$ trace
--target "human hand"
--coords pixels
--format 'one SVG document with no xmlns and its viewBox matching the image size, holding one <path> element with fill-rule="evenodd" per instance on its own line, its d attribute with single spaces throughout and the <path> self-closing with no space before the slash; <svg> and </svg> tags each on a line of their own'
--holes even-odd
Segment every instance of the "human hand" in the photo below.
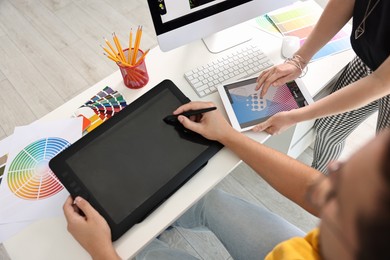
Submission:
<svg viewBox="0 0 390 260">
<path fill-rule="evenodd" d="M 270 86 L 279 87 L 286 83 L 299 77 L 302 71 L 291 63 L 283 63 L 278 65 L 277 65 L 270 68 L 261 72 L 257 79 L 257 84 L 255 88 L 256 91 L 262 88 L 259 96 L 263 97 L 267 92 Z"/>
<path fill-rule="evenodd" d="M 272 135 L 276 135 L 281 133 L 291 126 L 297 123 L 293 119 L 291 115 L 290 111 L 283 111 L 285 112 L 280 112 L 274 115 L 265 121 L 255 126 L 251 131 L 258 132 L 264 131 Z"/>
<path fill-rule="evenodd" d="M 225 119 L 219 111 L 215 110 L 203 114 L 200 116 L 192 116 L 188 118 L 182 115 L 177 118 L 182 123 L 184 127 L 200 134 L 206 138 L 211 140 L 215 140 L 221 142 L 225 136 L 234 130 Z M 191 102 L 181 106 L 174 111 L 173 114 L 180 114 L 186 111 L 206 108 L 216 106 L 210 102 Z"/>
<path fill-rule="evenodd" d="M 73 204 L 73 200 L 70 195 L 63 205 L 63 209 L 68 225 L 68 230 L 72 235 L 91 256 L 94 259 L 120 259 L 115 250 L 111 241 L 111 231 L 106 221 L 85 199 L 78 197 L 74 200 L 75 204 Z M 81 215 L 80 209 L 84 214 L 85 216 Z"/>
</svg>

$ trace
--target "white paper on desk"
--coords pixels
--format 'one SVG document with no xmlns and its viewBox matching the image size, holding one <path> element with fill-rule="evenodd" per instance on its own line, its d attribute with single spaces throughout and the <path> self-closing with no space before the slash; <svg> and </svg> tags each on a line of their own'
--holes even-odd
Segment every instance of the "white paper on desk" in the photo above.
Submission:
<svg viewBox="0 0 390 260">
<path fill-rule="evenodd" d="M 9 238 L 23 229 L 28 225 L 32 223 L 31 221 L 27 221 L 27 222 L 14 223 L 6 224 L 0 224 L 0 243 L 1 243 Z M 12 136 L 10 136 L 0 141 L 0 185 L 2 184 L 1 183 L 4 172 L 8 157 L 8 154 L 12 140 Z"/>
<path fill-rule="evenodd" d="M 9 150 L 7 163 L 5 169 L 2 184 L 0 187 L 0 224 L 14 223 L 23 221 L 34 220 L 46 217 L 57 216 L 62 214 L 62 206 L 68 194 L 66 190 L 48 167 L 48 163 L 51 158 L 71 144 L 79 139 L 82 135 L 82 118 L 73 118 L 59 121 L 45 122 L 39 122 L 26 126 L 16 128 L 12 137 L 12 144 Z"/>
<path fill-rule="evenodd" d="M 12 136 L 10 136 L 0 141 L 0 185 L 1 185 L 3 178 L 2 178 L 3 176 L 5 171 L 5 167 L 8 160 L 8 154 Z"/>
<path fill-rule="evenodd" d="M 25 228 L 33 222 L 31 221 L 26 221 L 17 223 L 0 224 L 0 243 L 2 243 Z"/>
</svg>

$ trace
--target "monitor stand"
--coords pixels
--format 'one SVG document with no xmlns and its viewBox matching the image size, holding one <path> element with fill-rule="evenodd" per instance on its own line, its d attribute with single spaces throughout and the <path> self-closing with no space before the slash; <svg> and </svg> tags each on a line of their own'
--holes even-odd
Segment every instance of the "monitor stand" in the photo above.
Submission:
<svg viewBox="0 0 390 260">
<path fill-rule="evenodd" d="M 239 24 L 216 33 L 202 39 L 208 50 L 212 53 L 218 53 L 238 45 L 248 41 L 252 39 L 249 28 L 247 24 Z"/>
</svg>

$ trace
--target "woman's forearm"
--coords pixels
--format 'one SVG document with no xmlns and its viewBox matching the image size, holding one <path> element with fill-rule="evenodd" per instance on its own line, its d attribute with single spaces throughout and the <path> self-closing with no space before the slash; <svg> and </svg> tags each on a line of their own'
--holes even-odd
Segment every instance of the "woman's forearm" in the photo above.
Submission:
<svg viewBox="0 0 390 260">
<path fill-rule="evenodd" d="M 313 184 L 320 174 L 318 171 L 286 155 L 265 146 L 234 130 L 229 130 L 225 135 L 225 137 L 219 141 L 234 152 L 241 159 L 245 162 L 261 176 L 268 183 L 279 192 L 305 209 L 314 215 L 318 215 L 318 212 L 309 205 L 305 199 L 308 188 Z"/>
<path fill-rule="evenodd" d="M 385 62 L 374 72 L 370 75 L 355 82 L 308 106 L 298 109 L 290 111 L 293 121 L 298 122 L 334 115 L 362 107 L 380 98 L 390 94 L 390 58 L 387 58 Z"/>
</svg>

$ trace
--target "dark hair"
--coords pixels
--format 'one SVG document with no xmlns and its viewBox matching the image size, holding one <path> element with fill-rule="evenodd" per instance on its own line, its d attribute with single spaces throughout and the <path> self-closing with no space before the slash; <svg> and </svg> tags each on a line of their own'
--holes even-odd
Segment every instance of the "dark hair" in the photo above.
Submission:
<svg viewBox="0 0 390 260">
<path fill-rule="evenodd" d="M 389 240 L 390 242 L 390 135 L 390 131 L 387 131 L 388 139 L 387 137 L 385 151 L 382 158 L 381 173 L 382 179 L 385 186 L 384 192 L 380 196 L 379 206 L 374 216 L 360 216 L 357 223 L 358 238 L 359 238 L 357 257 L 358 260 L 375 259 L 390 259 Z"/>
</svg>

